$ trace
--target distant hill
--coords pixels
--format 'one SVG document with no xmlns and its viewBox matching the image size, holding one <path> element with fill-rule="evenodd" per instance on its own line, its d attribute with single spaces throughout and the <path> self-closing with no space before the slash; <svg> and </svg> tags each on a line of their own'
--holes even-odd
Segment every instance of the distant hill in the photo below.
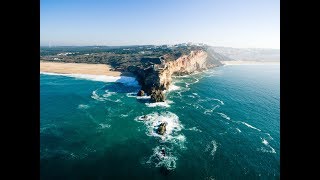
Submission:
<svg viewBox="0 0 320 180">
<path fill-rule="evenodd" d="M 211 46 L 210 48 L 215 52 L 226 57 L 228 57 L 233 60 L 252 61 L 280 61 L 280 49 L 269 49 L 249 48 L 241 48 L 221 47 L 217 47 Z"/>
</svg>

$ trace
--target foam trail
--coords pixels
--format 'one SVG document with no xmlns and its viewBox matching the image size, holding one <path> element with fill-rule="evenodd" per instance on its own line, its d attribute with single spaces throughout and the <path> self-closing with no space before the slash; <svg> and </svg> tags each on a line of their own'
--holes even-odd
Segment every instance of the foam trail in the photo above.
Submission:
<svg viewBox="0 0 320 180">
<path fill-rule="evenodd" d="M 220 105 L 217 105 L 210 110 L 205 110 L 204 114 L 209 114 L 213 112 L 216 108 L 220 107 Z"/>
<path fill-rule="evenodd" d="M 89 80 L 93 81 L 106 82 L 117 82 L 121 83 L 125 85 L 132 86 L 139 86 L 138 82 L 137 81 L 134 77 L 122 76 L 112 76 L 100 75 L 82 74 L 68 74 L 54 73 L 44 72 L 40 72 L 40 74 L 50 75 L 63 76 L 76 78 L 81 79 Z"/>
<path fill-rule="evenodd" d="M 268 135 L 271 140 L 273 140 L 273 137 L 268 133 L 264 133 Z"/>
<path fill-rule="evenodd" d="M 212 140 L 206 147 L 205 152 L 206 152 L 210 150 L 210 146 L 212 145 L 212 151 L 211 149 L 210 154 L 213 158 L 214 160 L 214 156 L 218 146 L 217 145 L 216 141 L 214 140 Z"/>
<path fill-rule="evenodd" d="M 105 90 L 105 92 L 106 94 L 101 95 L 104 97 L 110 97 L 112 95 L 116 94 L 116 92 L 110 92 L 107 90 Z"/>
<path fill-rule="evenodd" d="M 81 104 L 79 104 L 78 107 L 78 109 L 88 109 L 89 107 L 89 105 Z"/>
<path fill-rule="evenodd" d="M 240 133 L 241 133 L 241 130 L 238 128 L 235 129 Z"/>
<path fill-rule="evenodd" d="M 146 103 L 144 104 L 148 107 L 170 107 L 170 104 L 174 102 L 167 100 L 164 102 L 160 102 L 150 103 Z"/>
<path fill-rule="evenodd" d="M 217 101 L 221 103 L 221 105 L 224 105 L 224 102 L 221 100 L 213 98 L 212 100 L 213 100 Z"/>
<path fill-rule="evenodd" d="M 232 119 L 223 113 L 218 112 L 219 115 L 222 115 L 220 116 L 228 120 L 230 120 Z"/>
<path fill-rule="evenodd" d="M 250 128 L 255 129 L 259 131 L 261 131 L 261 130 L 245 122 L 240 122 Z"/>
</svg>

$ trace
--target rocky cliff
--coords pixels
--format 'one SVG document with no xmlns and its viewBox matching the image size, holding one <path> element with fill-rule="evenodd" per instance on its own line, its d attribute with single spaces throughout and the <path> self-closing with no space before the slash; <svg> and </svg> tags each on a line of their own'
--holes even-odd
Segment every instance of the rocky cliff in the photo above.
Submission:
<svg viewBox="0 0 320 180">
<path fill-rule="evenodd" d="M 189 74 L 196 71 L 200 71 L 221 65 L 220 61 L 216 61 L 210 54 L 203 50 L 198 50 L 196 51 L 191 51 L 189 55 L 184 55 L 175 60 L 171 61 L 166 60 L 166 56 L 164 56 L 164 61 L 160 64 L 156 64 L 140 71 L 140 82 L 142 86 L 142 90 L 144 90 L 149 95 L 153 95 L 151 100 L 154 102 L 164 101 L 164 96 L 162 92 L 163 90 L 167 90 L 172 82 L 172 74 L 179 75 Z"/>
</svg>

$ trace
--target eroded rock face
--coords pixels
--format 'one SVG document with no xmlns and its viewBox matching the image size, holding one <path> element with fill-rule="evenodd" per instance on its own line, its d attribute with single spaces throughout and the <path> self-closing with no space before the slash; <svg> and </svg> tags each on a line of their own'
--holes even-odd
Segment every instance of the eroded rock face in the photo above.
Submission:
<svg viewBox="0 0 320 180">
<path fill-rule="evenodd" d="M 193 51 L 188 55 L 181 56 L 181 57 L 174 61 L 167 62 L 165 66 L 167 67 L 161 71 L 160 70 L 159 77 L 159 81 L 160 87 L 163 87 L 163 89 L 168 89 L 170 84 L 172 83 L 172 75 L 175 74 L 181 75 L 185 74 L 189 74 L 196 71 L 200 71 L 206 69 L 208 65 L 207 61 L 208 53 L 202 50 L 198 50 L 200 51 Z"/>
<path fill-rule="evenodd" d="M 191 53 L 187 55 L 184 55 L 173 61 L 166 62 L 165 57 L 162 64 L 149 67 L 139 71 L 140 81 L 139 81 L 142 86 L 142 89 L 149 95 L 151 95 L 151 102 L 163 102 L 165 98 L 162 92 L 163 90 L 167 90 L 172 82 L 172 74 L 181 75 L 189 74 L 196 71 L 200 71 L 217 66 L 217 64 L 211 60 L 212 58 L 206 51 L 202 50 L 198 50 L 196 51 L 191 51 Z M 153 87 L 157 90 L 152 90 Z"/>
<path fill-rule="evenodd" d="M 137 96 L 144 96 L 145 94 L 143 90 L 139 90 L 137 94 Z"/>
<path fill-rule="evenodd" d="M 164 134 L 166 131 L 166 127 L 167 123 L 164 122 L 160 124 L 158 129 L 157 133 L 161 135 L 165 135 Z"/>
<path fill-rule="evenodd" d="M 158 89 L 152 88 L 150 97 L 150 101 L 153 102 L 164 102 L 165 100 L 165 96 L 162 90 Z"/>
</svg>

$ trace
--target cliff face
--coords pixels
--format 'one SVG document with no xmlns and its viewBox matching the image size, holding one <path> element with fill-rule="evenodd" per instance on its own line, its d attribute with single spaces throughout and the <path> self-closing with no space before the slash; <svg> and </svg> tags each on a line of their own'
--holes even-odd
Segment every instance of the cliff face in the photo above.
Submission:
<svg viewBox="0 0 320 180">
<path fill-rule="evenodd" d="M 196 71 L 200 71 L 217 66 L 222 65 L 219 61 L 217 62 L 211 58 L 213 57 L 205 51 L 201 50 L 191 51 L 191 53 L 187 55 L 184 55 L 173 61 L 164 62 L 163 64 L 159 65 L 155 65 L 146 69 L 139 73 L 140 75 L 140 81 L 143 90 L 149 94 L 155 93 L 159 93 L 159 91 L 167 90 L 172 81 L 172 75 L 174 74 L 181 75 L 185 74 L 189 74 Z"/>
<path fill-rule="evenodd" d="M 188 55 L 181 56 L 181 57 L 174 61 L 172 61 L 165 63 L 165 67 L 164 70 L 160 71 L 159 74 L 159 79 L 160 89 L 164 90 L 169 88 L 170 83 L 171 84 L 172 80 L 171 76 L 174 74 L 182 75 L 183 74 L 189 74 L 196 71 L 200 71 L 208 68 L 207 60 L 208 54 L 204 51 L 200 50 L 202 51 L 193 51 Z"/>
</svg>

